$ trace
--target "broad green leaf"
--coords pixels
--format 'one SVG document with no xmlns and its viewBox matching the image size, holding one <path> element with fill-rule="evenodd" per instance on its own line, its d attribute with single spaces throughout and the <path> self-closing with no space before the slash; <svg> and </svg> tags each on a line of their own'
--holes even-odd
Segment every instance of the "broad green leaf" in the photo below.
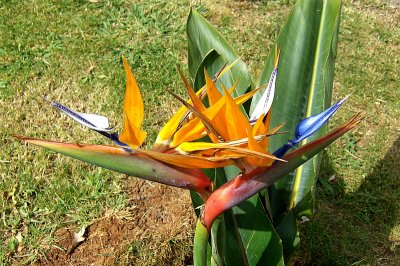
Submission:
<svg viewBox="0 0 400 266">
<path fill-rule="evenodd" d="M 207 72 L 211 78 L 223 68 L 226 63 L 221 55 L 217 51 L 213 49 L 205 56 L 203 60 L 199 66 L 195 76 L 194 82 L 194 86 L 193 86 L 196 91 L 206 84 L 204 73 L 205 68 Z M 221 82 L 227 87 L 229 83 L 231 86 L 234 82 L 232 75 L 228 73 L 219 79 L 218 86 Z M 220 92 L 223 93 L 222 87 L 217 86 Z"/>
<path fill-rule="evenodd" d="M 305 116 L 308 117 L 322 111 L 329 106 L 331 101 L 334 73 L 334 63 L 336 55 L 337 39 L 341 6 L 341 1 L 324 1 L 323 12 L 321 18 L 321 24 L 318 37 L 318 41 L 316 49 L 316 53 L 309 99 Z M 322 157 L 322 152 L 313 159 L 299 167 L 296 171 L 291 200 L 291 208 L 296 207 L 296 211 L 298 215 L 302 215 L 311 214 L 313 210 L 313 204 L 299 206 L 299 203 L 303 201 L 307 194 L 312 193 L 317 180 Z M 321 130 L 309 138 L 302 141 L 301 146 L 323 135 L 326 131 L 326 125 L 325 130 Z"/>
<path fill-rule="evenodd" d="M 35 139 L 31 138 L 17 137 L 24 141 L 71 157 L 88 163 L 118 172 L 152 181 L 161 183 L 177 187 L 194 190 L 201 193 L 209 190 L 211 183 L 209 179 L 200 171 L 196 169 L 186 169 L 177 167 L 173 167 L 155 160 L 139 152 L 130 153 L 125 151 L 121 148 L 113 146 L 65 143 Z"/>
<path fill-rule="evenodd" d="M 275 97 L 272 110 L 271 128 L 286 121 L 285 129 L 287 133 L 274 137 L 270 144 L 270 151 L 273 152 L 293 136 L 296 125 L 301 119 L 323 111 L 330 105 L 332 92 L 334 61 L 336 54 L 337 35 L 341 2 L 340 0 L 325 1 L 319 0 L 299 0 L 295 5 L 287 21 L 278 36 L 276 46 L 282 50 L 276 87 Z M 285 212 L 302 202 L 302 206 L 297 206 L 298 215 L 311 214 L 313 206 L 310 196 L 306 203 L 304 197 L 311 194 L 318 174 L 321 156 L 317 156 L 286 177 L 278 181 L 269 191 L 271 208 L 274 216 Z M 273 67 L 273 53 L 270 54 L 260 78 L 259 85 L 267 82 Z M 323 135 L 327 131 L 325 126 L 315 134 L 301 143 L 302 145 Z M 255 105 L 261 94 L 253 96 L 252 109 Z"/>
<path fill-rule="evenodd" d="M 247 256 L 248 265 L 283 265 L 283 253 L 282 242 L 278 234 L 275 230 L 269 218 L 264 210 L 260 199 L 258 195 L 256 195 L 236 206 L 232 208 L 238 226 L 238 230 Z"/>
<path fill-rule="evenodd" d="M 204 70 L 199 68 L 207 54 L 214 50 L 229 64 L 235 61 L 239 57 L 232 47 L 228 43 L 224 37 L 203 17 L 196 10 L 192 8 L 189 15 L 187 22 L 188 48 L 188 52 L 189 70 L 191 78 L 195 80 L 196 73 Z M 221 80 L 227 88 L 233 85 L 227 82 L 234 80 L 235 81 L 240 77 L 240 81 L 236 89 L 236 95 L 233 96 L 241 95 L 251 87 L 254 87 L 249 73 L 245 64 L 241 59 L 239 62 L 231 69 L 232 77 L 224 76 Z"/>
<path fill-rule="evenodd" d="M 283 247 L 284 261 L 289 263 L 291 254 L 299 247 L 300 242 L 299 233 L 297 229 L 297 226 L 296 215 L 292 209 L 279 224 L 276 228 L 276 230 L 282 240 L 284 249 Z"/>
<path fill-rule="evenodd" d="M 239 232 L 239 227 L 233 210 L 228 210 L 222 214 L 224 218 L 225 228 L 226 232 L 225 233 L 224 240 L 226 244 L 220 248 L 224 248 L 225 260 L 225 265 L 229 266 L 232 265 L 242 265 L 247 266 L 248 264 L 247 257 L 241 236 Z"/>
<path fill-rule="evenodd" d="M 259 195 L 257 194 L 238 205 L 232 208 L 231 213 L 232 211 L 233 226 L 235 226 L 236 234 L 239 233 L 243 251 L 247 260 L 248 265 L 283 265 L 283 253 L 281 240 L 278 235 L 273 226 L 262 205 Z M 230 181 L 239 174 L 239 170 L 235 166 L 224 167 L 228 182 Z M 230 262 L 234 264 L 227 264 L 230 265 L 235 265 L 235 261 Z"/>
</svg>

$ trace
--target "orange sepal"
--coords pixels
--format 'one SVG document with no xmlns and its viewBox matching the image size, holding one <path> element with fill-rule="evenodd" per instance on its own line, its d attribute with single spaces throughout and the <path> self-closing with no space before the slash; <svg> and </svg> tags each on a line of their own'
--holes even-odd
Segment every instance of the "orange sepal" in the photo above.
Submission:
<svg viewBox="0 0 400 266">
<path fill-rule="evenodd" d="M 170 145 L 171 147 L 175 147 L 183 142 L 195 140 L 205 136 L 206 132 L 206 128 L 200 118 L 196 117 L 190 121 L 178 130 L 173 137 L 173 140 Z M 207 123 L 208 123 L 210 127 L 216 128 L 218 129 L 218 125 L 216 125 L 214 119 L 224 106 L 225 101 L 222 97 L 218 102 L 204 111 L 203 116 L 208 119 Z M 225 133 L 220 131 L 216 130 L 223 138 L 227 137 Z"/>
<path fill-rule="evenodd" d="M 217 88 L 215 84 L 211 78 L 208 74 L 206 70 L 207 69 L 204 69 L 205 81 L 206 79 L 207 94 L 210 106 L 211 106 L 217 102 L 221 97 L 222 99 L 222 95 Z"/>
<path fill-rule="evenodd" d="M 161 148 L 162 149 L 168 146 L 172 140 L 173 136 L 182 124 L 182 119 L 183 121 L 186 115 L 187 117 L 188 112 L 190 112 L 186 106 L 182 106 L 170 119 L 163 127 L 160 131 L 157 137 L 155 144 L 155 149 Z M 205 87 L 201 88 L 195 95 L 199 95 L 204 91 Z M 188 102 L 189 104 L 193 102 L 189 99 L 187 102 Z"/>
<path fill-rule="evenodd" d="M 124 142 L 133 148 L 135 148 L 141 145 L 146 137 L 146 133 L 140 129 L 143 120 L 144 114 L 144 108 L 142 99 L 139 88 L 137 84 L 136 80 L 128 64 L 126 59 L 122 57 L 123 64 L 126 74 L 126 89 L 124 101 L 124 126 L 120 138 L 121 141 Z"/>
<path fill-rule="evenodd" d="M 179 68 L 178 67 L 178 71 L 182 80 L 183 80 L 190 98 L 194 107 L 198 110 L 202 112 L 206 109 L 205 107 L 190 85 L 188 81 L 183 74 Z"/>
<path fill-rule="evenodd" d="M 130 120 L 128 116 L 124 113 L 124 127 L 121 135 L 119 138 L 120 141 L 125 143 L 131 147 L 132 148 L 136 148 L 140 146 L 144 141 L 146 137 L 146 132 L 136 127 Z"/>
<path fill-rule="evenodd" d="M 216 168 L 228 166 L 233 164 L 233 161 L 223 158 L 205 158 L 187 155 L 175 154 L 162 153 L 153 151 L 141 150 L 137 151 L 149 156 L 159 161 L 173 165 L 185 168 L 204 168 L 202 169 L 210 168 Z"/>
<path fill-rule="evenodd" d="M 235 140 L 245 138 L 247 134 L 245 130 L 251 130 L 251 127 L 247 119 L 241 111 L 227 90 L 224 87 L 224 96 L 226 104 L 225 105 L 225 127 L 229 135 L 229 140 Z"/>
<path fill-rule="evenodd" d="M 246 160 L 250 165 L 258 167 L 270 166 L 275 160 L 271 158 L 263 158 L 247 157 Z M 248 149 L 257 152 L 264 154 L 273 155 L 269 153 L 254 139 L 254 138 L 252 134 L 248 131 Z"/>
</svg>

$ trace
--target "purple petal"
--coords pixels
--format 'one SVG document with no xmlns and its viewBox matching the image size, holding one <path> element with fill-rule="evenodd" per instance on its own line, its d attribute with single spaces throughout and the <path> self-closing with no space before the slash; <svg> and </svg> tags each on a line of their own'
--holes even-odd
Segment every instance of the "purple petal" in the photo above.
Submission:
<svg viewBox="0 0 400 266">
<path fill-rule="evenodd" d="M 322 112 L 316 115 L 307 118 L 303 120 L 297 125 L 295 134 L 296 142 L 297 143 L 305 139 L 313 134 L 323 126 L 329 119 L 339 108 L 347 99 L 349 95 L 343 99 L 339 101 L 334 104 L 329 108 Z"/>
</svg>

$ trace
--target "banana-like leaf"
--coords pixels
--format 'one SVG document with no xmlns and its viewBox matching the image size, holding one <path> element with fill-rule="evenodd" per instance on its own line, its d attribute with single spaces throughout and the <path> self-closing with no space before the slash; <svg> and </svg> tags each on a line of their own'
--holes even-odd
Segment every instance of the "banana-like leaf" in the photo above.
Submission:
<svg viewBox="0 0 400 266">
<path fill-rule="evenodd" d="M 187 22 L 188 48 L 188 52 L 189 70 L 191 78 L 194 80 L 196 76 L 196 73 L 203 73 L 203 69 L 199 68 L 207 54 L 214 50 L 226 60 L 226 63 L 230 64 L 240 57 L 237 54 L 222 35 L 203 17 L 196 10 L 192 8 L 189 15 Z M 228 88 L 232 86 L 235 81 L 240 77 L 240 81 L 235 91 L 234 96 L 241 95 L 251 87 L 254 87 L 253 83 L 245 63 L 240 59 L 231 69 L 232 76 L 226 75 L 223 76 L 220 81 Z M 214 73 L 210 73 L 212 76 Z"/>
<path fill-rule="evenodd" d="M 200 193 L 207 193 L 211 188 L 211 181 L 204 173 L 197 169 L 187 169 L 168 165 L 155 160 L 139 152 L 130 153 L 118 147 L 112 146 L 97 145 L 75 144 L 56 142 L 23 137 L 17 137 L 24 141 L 71 157 L 88 163 L 118 172 L 156 182 L 176 187 L 184 188 L 196 191 Z"/>
<path fill-rule="evenodd" d="M 236 265 L 240 258 L 243 260 L 242 265 L 284 265 L 283 260 L 283 249 L 281 240 L 265 211 L 260 198 L 258 194 L 255 195 L 235 206 L 223 216 L 228 224 L 227 227 L 231 226 L 231 234 L 236 235 L 236 242 L 241 246 L 240 255 L 233 249 L 230 250 L 227 260 L 231 262 L 226 265 Z M 224 167 L 226 176 L 228 181 L 232 181 L 239 173 L 238 169 L 232 166 Z"/>
<path fill-rule="evenodd" d="M 276 230 L 282 240 L 284 249 L 283 248 L 284 261 L 290 261 L 290 257 L 297 248 L 299 247 L 300 241 L 299 233 L 297 229 L 297 221 L 295 212 L 293 210 L 288 213 L 280 223 L 276 226 Z"/>
<path fill-rule="evenodd" d="M 336 54 L 337 37 L 341 4 L 340 0 L 323 1 L 319 0 L 299 0 L 295 5 L 286 23 L 279 34 L 276 45 L 282 51 L 281 55 L 274 102 L 272 108 L 271 126 L 273 127 L 285 121 L 287 133 L 274 137 L 274 141 L 270 142 L 270 151 L 273 152 L 288 140 L 292 138 L 297 124 L 300 120 L 323 111 L 330 105 L 332 92 L 334 61 Z M 311 194 L 318 174 L 321 156 L 318 155 L 311 160 L 301 166 L 293 173 L 278 181 L 269 191 L 271 208 L 274 216 L 277 220 L 279 215 L 295 207 L 298 215 L 308 215 L 312 213 L 313 207 Z M 273 68 L 274 56 L 272 52 L 260 77 L 259 85 L 266 83 Z M 300 145 L 305 145 L 306 143 L 323 135 L 327 131 L 325 126 L 311 137 L 303 141 Z M 253 96 L 252 108 L 254 108 L 262 92 L 258 95 Z"/>
<path fill-rule="evenodd" d="M 210 50 L 208 54 L 206 54 L 202 61 L 199 65 L 195 76 L 194 77 L 194 86 L 193 86 L 196 91 L 206 84 L 206 82 L 204 74 L 204 69 L 206 70 L 208 74 L 212 77 L 222 69 L 227 62 L 224 62 L 224 60 L 222 56 L 215 50 Z M 233 84 L 234 82 L 232 75 L 229 75 L 228 80 L 228 82 L 226 77 L 224 80 L 222 76 L 219 80 L 223 82 L 224 86 L 227 82 L 229 84 Z M 221 93 L 223 93 L 223 89 L 218 86 L 217 87 Z"/>
</svg>

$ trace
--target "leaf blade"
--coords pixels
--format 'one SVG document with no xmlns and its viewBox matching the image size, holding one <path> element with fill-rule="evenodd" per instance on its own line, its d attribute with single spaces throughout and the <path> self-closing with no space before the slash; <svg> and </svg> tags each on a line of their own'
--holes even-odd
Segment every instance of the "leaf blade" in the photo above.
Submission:
<svg viewBox="0 0 400 266">
<path fill-rule="evenodd" d="M 272 105 L 271 126 L 276 126 L 285 121 L 287 133 L 274 137 L 274 141 L 270 143 L 269 150 L 274 153 L 282 144 L 293 138 L 296 126 L 300 120 L 310 115 L 319 113 L 326 109 L 330 104 L 332 93 L 334 58 L 336 54 L 336 43 L 338 22 L 341 0 L 326 1 L 318 0 L 299 0 L 295 4 L 287 21 L 278 36 L 275 46 L 282 50 L 279 65 L 279 73 L 276 83 L 275 99 Z M 273 216 L 285 213 L 289 208 L 291 202 L 300 202 L 302 195 L 306 195 L 314 186 L 321 157 L 318 155 L 293 174 L 281 179 L 269 189 L 269 198 Z M 258 84 L 265 84 L 274 66 L 274 56 L 272 52 L 267 60 Z M 257 102 L 261 96 L 261 92 L 254 96 L 250 111 L 254 110 Z M 309 141 L 326 133 L 326 127 L 322 127 Z M 304 205 L 303 211 L 311 213 L 313 207 L 312 203 Z M 292 187 L 286 185 L 294 182 L 294 175 L 297 175 L 295 188 L 296 192 L 292 193 Z M 326 5 L 336 7 L 327 10 Z M 323 15 L 330 17 L 324 20 Z"/>
<path fill-rule="evenodd" d="M 213 49 L 227 61 L 224 63 L 232 63 L 240 57 L 228 43 L 224 37 L 203 17 L 193 7 L 190 11 L 187 23 L 188 49 L 189 70 L 191 78 L 195 80 L 196 74 L 200 70 L 202 74 L 203 69 L 199 69 L 199 67 L 206 56 Z M 231 69 L 232 75 L 235 77 L 240 77 L 241 79 L 236 89 L 236 95 L 242 95 L 249 87 L 253 87 L 253 83 L 245 63 L 240 59 Z M 227 78 L 225 74 L 222 78 L 225 86 L 229 87 L 233 85 L 233 83 L 225 83 Z"/>
<path fill-rule="evenodd" d="M 336 50 L 336 44 L 333 40 L 337 34 L 339 23 L 339 18 L 341 5 L 340 1 L 325 1 L 323 9 L 318 41 L 316 49 L 317 54 L 315 60 L 309 99 L 306 112 L 306 118 L 324 110 L 329 104 L 332 97 L 333 78 L 334 58 L 337 53 L 330 50 Z M 319 170 L 320 164 L 322 159 L 322 155 L 317 155 L 314 159 L 299 167 L 296 171 L 294 179 L 294 183 L 289 208 L 291 209 L 296 207 L 308 193 L 310 193 L 315 185 Z M 312 213 L 313 203 L 305 204 L 297 209 L 296 212 L 306 214 Z M 312 136 L 302 141 L 301 145 L 305 145 L 306 143 L 315 139 L 322 135 L 326 132 L 326 125 L 325 130 L 319 131 Z M 322 90 L 325 94 L 321 103 L 321 99 L 318 95 Z M 329 38 L 322 38 L 326 33 Z"/>
</svg>

